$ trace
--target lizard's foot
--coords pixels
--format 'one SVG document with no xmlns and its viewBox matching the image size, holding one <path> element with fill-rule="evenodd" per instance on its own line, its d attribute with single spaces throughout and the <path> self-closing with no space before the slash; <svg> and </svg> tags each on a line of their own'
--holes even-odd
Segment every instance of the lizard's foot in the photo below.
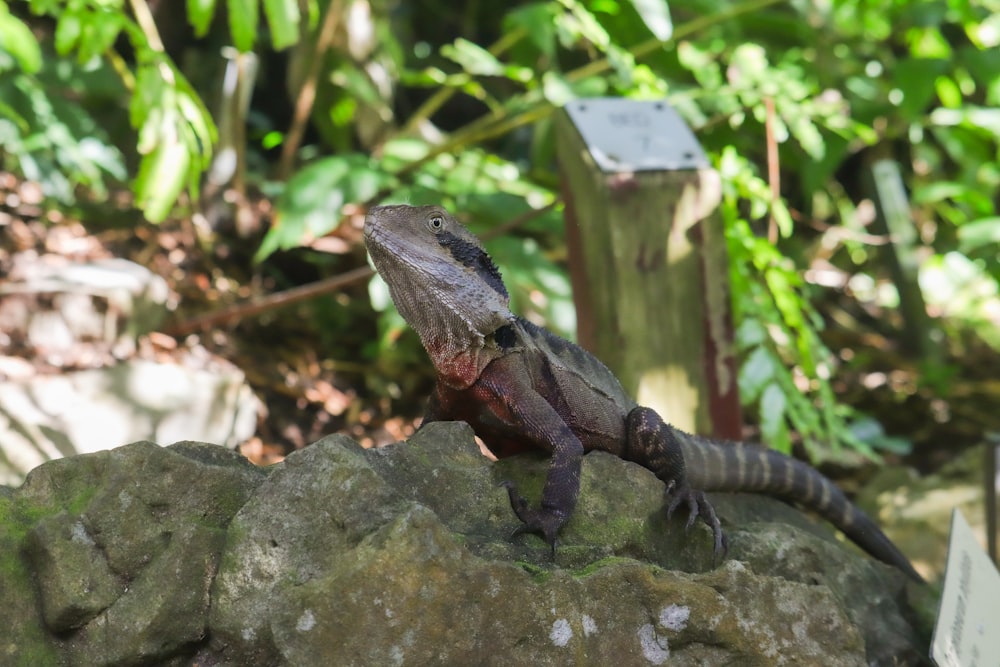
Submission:
<svg viewBox="0 0 1000 667">
<path fill-rule="evenodd" d="M 667 509 L 668 519 L 682 503 L 689 508 L 689 515 L 685 530 L 690 529 L 699 517 L 711 528 L 714 540 L 714 559 L 719 560 L 724 557 L 728 549 L 727 541 L 716 512 L 704 493 L 685 486 L 676 488 L 673 481 L 668 484 L 667 493 L 673 497 Z"/>
<path fill-rule="evenodd" d="M 511 506 L 516 515 L 523 523 L 510 535 L 511 539 L 526 533 L 540 534 L 550 547 L 554 558 L 558 532 L 568 518 L 564 513 L 544 508 L 538 509 L 533 508 L 516 490 L 514 483 L 510 481 L 504 481 L 501 485 L 507 489 Z"/>
</svg>

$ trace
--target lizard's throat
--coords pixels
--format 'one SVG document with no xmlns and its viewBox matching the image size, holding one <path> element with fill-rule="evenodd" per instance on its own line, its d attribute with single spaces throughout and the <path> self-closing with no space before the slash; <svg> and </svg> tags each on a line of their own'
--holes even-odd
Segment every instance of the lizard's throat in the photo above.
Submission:
<svg viewBox="0 0 1000 667">
<path fill-rule="evenodd" d="M 417 332 L 441 379 L 453 387 L 463 388 L 472 384 L 489 362 L 502 354 L 492 338 L 492 333 L 514 319 L 513 314 L 502 304 L 491 298 L 476 298 L 476 294 L 462 294 L 453 284 L 447 289 L 435 288 L 434 284 L 413 278 L 400 281 L 387 281 L 393 300 L 404 319 Z"/>
<path fill-rule="evenodd" d="M 389 282 L 391 296 L 400 313 L 410 326 L 417 332 L 429 354 L 435 359 L 439 356 L 483 346 L 483 341 L 499 328 L 509 323 L 514 317 L 505 304 L 491 297 L 493 293 L 477 293 L 452 285 L 442 288 L 434 282 L 416 279 Z"/>
</svg>

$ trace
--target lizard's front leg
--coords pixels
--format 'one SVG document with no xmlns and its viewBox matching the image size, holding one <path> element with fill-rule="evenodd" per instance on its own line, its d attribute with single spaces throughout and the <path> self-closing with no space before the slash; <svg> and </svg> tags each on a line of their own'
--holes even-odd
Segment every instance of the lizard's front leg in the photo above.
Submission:
<svg viewBox="0 0 1000 667">
<path fill-rule="evenodd" d="M 513 482 L 507 480 L 502 484 L 507 488 L 512 509 L 523 524 L 513 533 L 512 537 L 527 532 L 540 534 L 554 551 L 558 533 L 574 510 L 579 494 L 583 446 L 554 409 L 537 393 L 530 400 L 520 397 L 517 407 L 519 417 L 530 431 L 527 436 L 533 439 L 541 439 L 549 445 L 545 449 L 551 448 L 552 456 L 543 489 L 540 508 L 535 510 L 518 492 Z"/>
<path fill-rule="evenodd" d="M 714 541 L 714 552 L 717 557 L 722 557 L 727 549 L 726 539 L 715 511 L 703 491 L 692 489 L 687 483 L 684 458 L 680 444 L 677 439 L 680 432 L 664 422 L 654 410 L 646 407 L 636 407 L 630 411 L 626 418 L 626 431 L 627 445 L 624 458 L 637 463 L 654 472 L 658 478 L 664 481 L 671 499 L 667 512 L 668 518 L 680 505 L 687 505 L 690 514 L 686 526 L 690 528 L 699 517 L 712 529 Z"/>
<path fill-rule="evenodd" d="M 513 533 L 512 537 L 527 532 L 540 534 L 554 551 L 558 533 L 573 512 L 579 495 L 581 466 L 584 449 L 583 445 L 556 410 L 534 389 L 516 356 L 511 356 L 496 361 L 484 372 L 476 386 L 479 391 L 485 390 L 492 395 L 490 400 L 484 401 L 484 405 L 494 404 L 493 413 L 530 446 L 549 451 L 552 456 L 543 489 L 540 507 L 536 509 L 518 493 L 513 482 L 505 481 L 512 509 L 523 524 Z"/>
</svg>

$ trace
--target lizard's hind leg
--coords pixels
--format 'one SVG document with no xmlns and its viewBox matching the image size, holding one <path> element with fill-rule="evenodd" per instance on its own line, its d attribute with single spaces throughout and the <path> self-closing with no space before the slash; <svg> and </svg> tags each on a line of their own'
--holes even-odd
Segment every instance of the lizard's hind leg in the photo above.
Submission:
<svg viewBox="0 0 1000 667">
<path fill-rule="evenodd" d="M 727 551 L 727 541 L 716 512 L 702 490 L 691 489 L 686 478 L 684 457 L 678 438 L 679 431 L 664 422 L 655 410 L 640 406 L 631 410 L 626 418 L 627 443 L 623 458 L 637 463 L 650 470 L 666 484 L 666 491 L 671 499 L 667 509 L 668 518 L 683 504 L 690 510 L 686 528 L 690 528 L 699 517 L 713 532 L 715 559 L 721 559 Z"/>
</svg>

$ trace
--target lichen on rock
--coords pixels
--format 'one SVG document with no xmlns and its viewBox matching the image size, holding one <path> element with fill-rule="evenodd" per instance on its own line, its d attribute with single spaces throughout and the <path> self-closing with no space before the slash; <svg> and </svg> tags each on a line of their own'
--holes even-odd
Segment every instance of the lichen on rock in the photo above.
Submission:
<svg viewBox="0 0 1000 667">
<path fill-rule="evenodd" d="M 909 664 L 920 659 L 922 640 L 908 618 L 906 577 L 837 543 L 797 511 L 767 498 L 713 496 L 730 536 L 730 557 L 713 567 L 710 537 L 701 527 L 684 532 L 684 518 L 665 519 L 662 484 L 641 467 L 598 452 L 585 457 L 578 509 L 564 531 L 555 556 L 537 536 L 509 537 L 517 524 L 499 482 L 512 477 L 528 495 L 542 487 L 547 461 L 523 456 L 494 463 L 481 456 L 466 425 L 435 422 L 404 443 L 367 451 L 343 435 L 328 437 L 265 471 L 216 446 L 186 443 L 160 448 L 148 442 L 42 465 L 13 493 L 0 495 L 0 590 L 15 597 L 11 638 L 0 639 L 0 664 L 449 665 L 653 665 L 819 665 Z"/>
</svg>

